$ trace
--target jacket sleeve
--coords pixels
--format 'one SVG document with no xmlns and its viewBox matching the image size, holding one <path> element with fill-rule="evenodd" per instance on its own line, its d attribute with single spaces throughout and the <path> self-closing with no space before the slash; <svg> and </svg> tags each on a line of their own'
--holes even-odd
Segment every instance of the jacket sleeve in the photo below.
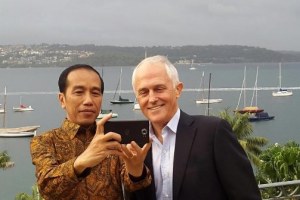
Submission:
<svg viewBox="0 0 300 200">
<path fill-rule="evenodd" d="M 220 181 L 223 186 L 228 198 L 234 200 L 234 199 L 239 200 L 241 199 L 246 200 L 257 200 L 261 199 L 260 191 L 256 182 L 252 167 L 248 158 L 246 154 L 243 149 L 239 143 L 230 126 L 225 120 L 221 120 L 217 127 L 216 132 L 214 138 L 214 145 L 215 159 L 217 171 L 219 175 Z"/>
<path fill-rule="evenodd" d="M 36 171 L 35 171 L 39 188 L 39 190 L 43 197 L 51 196 L 51 198 L 58 199 L 65 197 L 72 193 L 76 188 L 76 184 L 81 180 L 76 175 L 73 166 L 74 162 L 76 158 L 71 159 L 64 163 L 60 164 L 56 161 L 55 156 L 54 147 L 50 137 L 37 136 L 32 139 L 30 145 L 31 154 L 33 163 L 36 167 Z"/>
</svg>

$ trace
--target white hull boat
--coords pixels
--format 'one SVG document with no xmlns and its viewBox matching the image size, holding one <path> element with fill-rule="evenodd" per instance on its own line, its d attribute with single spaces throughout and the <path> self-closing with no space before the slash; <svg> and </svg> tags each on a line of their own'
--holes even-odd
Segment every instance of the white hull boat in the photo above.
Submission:
<svg viewBox="0 0 300 200">
<path fill-rule="evenodd" d="M 36 134 L 36 130 L 41 126 L 23 126 L 25 127 L 9 128 L 0 128 L 0 137 L 26 137 L 35 136 Z"/>
</svg>

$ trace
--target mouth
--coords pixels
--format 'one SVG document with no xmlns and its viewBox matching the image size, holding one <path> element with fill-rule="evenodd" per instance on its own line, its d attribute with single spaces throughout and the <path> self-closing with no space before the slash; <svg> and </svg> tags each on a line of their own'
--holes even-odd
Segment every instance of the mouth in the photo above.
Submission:
<svg viewBox="0 0 300 200">
<path fill-rule="evenodd" d="M 163 105 L 158 105 L 150 107 L 149 106 L 148 110 L 156 110 L 160 109 Z"/>
<path fill-rule="evenodd" d="M 94 110 L 86 109 L 85 110 L 81 110 L 80 113 L 87 113 L 85 114 L 95 113 L 95 111 Z"/>
</svg>

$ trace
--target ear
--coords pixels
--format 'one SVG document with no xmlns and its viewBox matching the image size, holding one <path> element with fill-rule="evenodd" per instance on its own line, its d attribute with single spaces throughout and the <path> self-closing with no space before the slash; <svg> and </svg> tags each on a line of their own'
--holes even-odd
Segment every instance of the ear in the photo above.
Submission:
<svg viewBox="0 0 300 200">
<path fill-rule="evenodd" d="M 58 99 L 60 103 L 62 108 L 65 109 L 66 108 L 65 97 L 64 93 L 59 93 L 58 95 Z"/>
<path fill-rule="evenodd" d="M 183 83 L 181 82 L 179 82 L 176 87 L 176 97 L 179 98 L 183 89 Z"/>
</svg>

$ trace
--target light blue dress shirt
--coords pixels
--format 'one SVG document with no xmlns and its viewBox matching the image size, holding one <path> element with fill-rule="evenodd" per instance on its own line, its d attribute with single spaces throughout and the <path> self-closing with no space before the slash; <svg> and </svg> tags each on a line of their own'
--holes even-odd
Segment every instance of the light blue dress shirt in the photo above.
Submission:
<svg viewBox="0 0 300 200">
<path fill-rule="evenodd" d="M 154 178 L 156 189 L 156 196 L 157 200 L 173 200 L 173 171 L 174 155 L 176 136 L 177 128 L 180 116 L 180 109 L 178 109 L 176 113 L 166 126 L 162 129 L 163 145 L 155 135 L 152 128 L 150 123 L 150 137 L 153 141 L 152 144 L 153 168 Z"/>
</svg>

